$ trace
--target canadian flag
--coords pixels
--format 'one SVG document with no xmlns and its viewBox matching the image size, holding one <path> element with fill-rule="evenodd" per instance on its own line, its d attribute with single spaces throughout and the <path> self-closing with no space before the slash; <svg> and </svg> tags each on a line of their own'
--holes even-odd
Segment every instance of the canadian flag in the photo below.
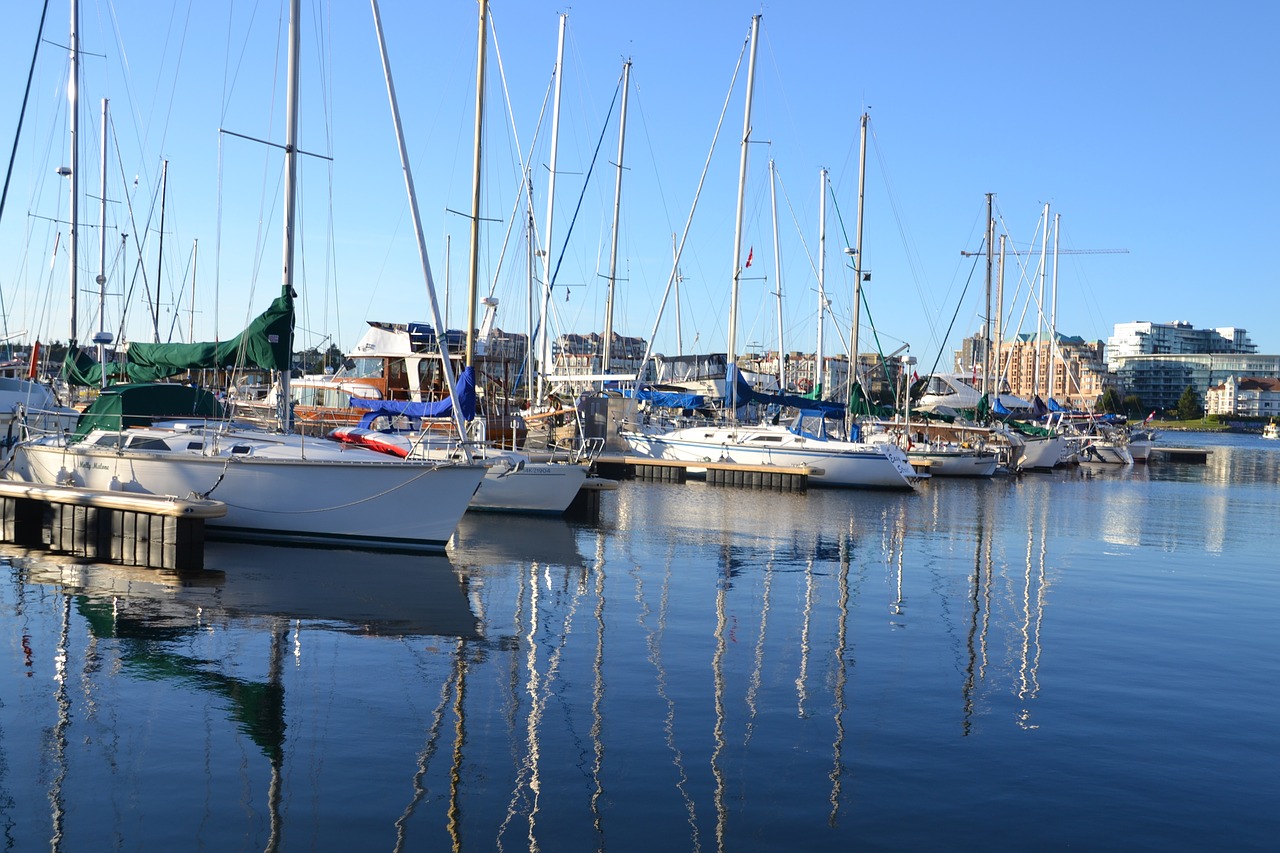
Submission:
<svg viewBox="0 0 1280 853">
<path fill-rule="evenodd" d="M 748 257 L 744 266 L 744 269 L 750 267 L 752 262 L 753 256 L 753 247 L 750 247 Z"/>
<path fill-rule="evenodd" d="M 1144 421 L 1144 424 L 1151 421 L 1156 415 L 1156 411 L 1153 410 L 1146 418 Z"/>
</svg>

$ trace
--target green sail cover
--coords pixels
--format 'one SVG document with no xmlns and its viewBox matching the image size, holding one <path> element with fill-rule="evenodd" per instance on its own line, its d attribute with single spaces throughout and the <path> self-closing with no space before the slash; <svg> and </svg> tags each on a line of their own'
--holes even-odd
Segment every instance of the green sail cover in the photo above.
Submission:
<svg viewBox="0 0 1280 853">
<path fill-rule="evenodd" d="M 851 414 L 858 416 L 891 417 L 894 413 L 893 408 L 889 406 L 883 406 L 873 403 L 867 396 L 865 390 L 860 382 L 855 382 L 852 387 L 848 406 Z"/>
<path fill-rule="evenodd" d="M 292 293 L 282 291 L 265 312 L 255 318 L 241 334 L 227 341 L 159 344 L 130 343 L 122 371 L 120 365 L 108 365 L 108 379 L 112 381 L 153 382 L 188 370 L 248 367 L 256 367 L 266 370 L 288 370 L 291 366 L 291 346 L 294 316 Z M 71 347 L 64 365 L 64 378 L 71 384 L 92 387 L 101 384 L 102 367 L 86 354 Z"/>
<path fill-rule="evenodd" d="M 80 440 L 95 428 L 116 431 L 150 424 L 157 420 L 180 419 L 221 419 L 225 417 L 225 409 L 213 394 L 204 389 L 173 383 L 116 384 L 104 389 L 79 418 L 73 440 Z"/>
</svg>

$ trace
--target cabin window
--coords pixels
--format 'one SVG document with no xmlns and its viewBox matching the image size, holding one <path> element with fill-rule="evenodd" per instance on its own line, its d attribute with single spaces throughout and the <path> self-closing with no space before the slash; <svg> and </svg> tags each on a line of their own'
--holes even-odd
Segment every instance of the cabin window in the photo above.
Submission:
<svg viewBox="0 0 1280 853">
<path fill-rule="evenodd" d="M 118 447 L 120 443 L 120 436 L 117 434 L 109 434 L 107 435 L 102 435 L 94 442 L 95 446 L 110 447 Z"/>
<path fill-rule="evenodd" d="M 169 451 L 170 447 L 165 440 L 157 438 L 134 437 L 130 439 L 127 445 L 128 449 L 155 451 Z"/>
</svg>

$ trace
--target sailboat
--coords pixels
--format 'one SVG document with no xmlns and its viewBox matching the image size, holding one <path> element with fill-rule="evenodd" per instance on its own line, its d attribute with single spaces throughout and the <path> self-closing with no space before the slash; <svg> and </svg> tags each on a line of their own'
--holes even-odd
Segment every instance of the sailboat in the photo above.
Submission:
<svg viewBox="0 0 1280 853">
<path fill-rule="evenodd" d="M 565 512 L 587 479 L 587 468 L 573 460 L 566 462 L 534 462 L 528 455 L 513 449 L 494 448 L 484 441 L 457 441 L 425 428 L 416 434 L 405 432 L 372 433 L 367 429 L 379 418 L 406 415 L 420 419 L 435 414 L 446 406 L 480 431 L 486 427 L 486 418 L 476 418 L 474 385 L 476 341 L 475 322 L 478 271 L 480 178 L 487 10 L 487 2 L 480 2 L 475 141 L 468 328 L 465 347 L 465 366 L 460 382 L 454 384 L 449 364 L 443 360 L 447 346 L 442 342 L 440 368 L 453 392 L 450 399 L 436 403 L 398 404 L 388 400 L 354 399 L 351 404 L 365 412 L 358 428 L 338 428 L 328 436 L 336 441 L 370 447 L 412 461 L 465 459 L 485 467 L 486 474 L 470 505 L 475 510 L 556 514 Z M 490 328 L 496 303 L 490 303 L 484 329 Z M 375 8 L 375 20 L 381 34 L 381 24 Z M 397 110 L 397 133 L 400 133 Z"/>
<path fill-rule="evenodd" d="M 796 409 L 800 412 L 790 425 L 770 423 L 743 426 L 732 417 L 726 424 L 678 426 L 672 430 L 656 424 L 621 429 L 619 435 L 633 453 L 644 456 L 689 461 L 722 461 L 738 463 L 809 467 L 811 485 L 911 490 L 925 476 L 912 469 L 903 450 L 889 443 L 858 442 L 856 427 L 849 435 L 856 440 L 840 440 L 830 432 L 819 401 L 753 392 L 736 368 L 736 320 L 741 257 L 742 225 L 758 30 L 761 16 L 752 17 L 734 243 L 733 282 L 729 309 L 726 398 L 730 414 L 749 400 Z"/>
<path fill-rule="evenodd" d="M 287 406 L 278 433 L 231 423 L 219 401 L 205 389 L 153 381 L 192 368 L 235 366 L 246 359 L 261 368 L 278 370 L 287 384 L 291 361 L 298 107 L 299 0 L 291 0 L 289 32 L 283 283 L 281 295 L 235 340 L 213 344 L 131 344 L 123 368 L 132 382 L 106 387 L 71 433 L 27 437 L 15 447 L 7 477 L 40 484 L 185 497 L 193 494 L 226 503 L 227 515 L 208 525 L 209 535 L 406 550 L 443 550 L 485 474 L 485 468 L 465 461 L 394 460 L 374 450 L 313 439 L 291 432 Z M 98 380 L 105 365 L 70 365 L 68 376 Z"/>
</svg>

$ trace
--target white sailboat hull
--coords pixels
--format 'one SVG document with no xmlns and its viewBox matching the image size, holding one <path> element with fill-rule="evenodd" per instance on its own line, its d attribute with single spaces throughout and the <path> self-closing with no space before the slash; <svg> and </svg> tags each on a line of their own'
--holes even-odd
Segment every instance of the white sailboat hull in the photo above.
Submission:
<svg viewBox="0 0 1280 853">
<path fill-rule="evenodd" d="M 822 486 L 885 489 L 912 489 L 920 476 L 911 467 L 902 451 L 893 446 L 829 440 L 806 439 L 783 428 L 766 426 L 753 428 L 691 427 L 659 433 L 624 431 L 620 434 L 633 453 L 651 458 L 690 461 L 725 462 L 786 467 L 809 466 L 812 470 L 808 482 Z"/>
<path fill-rule="evenodd" d="M 207 522 L 210 533 L 247 539 L 315 543 L 340 543 L 351 546 L 426 551 L 443 550 L 485 474 L 483 466 L 389 460 L 374 451 L 303 439 L 299 436 L 246 432 L 203 436 L 199 431 L 150 429 L 121 432 L 92 431 L 83 441 L 69 445 L 57 437 L 36 440 L 16 446 L 9 477 L 34 483 L 185 497 L 196 494 L 226 503 L 227 516 Z M 111 445 L 113 440 L 134 445 L 123 449 Z"/>
<path fill-rule="evenodd" d="M 974 449 L 936 449 L 919 451 L 911 450 L 906 454 L 911 462 L 927 462 L 930 475 L 934 477 L 992 477 L 998 468 L 998 458 L 996 452 Z"/>
<path fill-rule="evenodd" d="M 587 476 L 587 469 L 579 464 L 526 464 L 514 470 L 498 465 L 490 465 L 470 506 L 471 510 L 484 511 L 558 514 L 564 512 L 579 492 Z"/>
</svg>

